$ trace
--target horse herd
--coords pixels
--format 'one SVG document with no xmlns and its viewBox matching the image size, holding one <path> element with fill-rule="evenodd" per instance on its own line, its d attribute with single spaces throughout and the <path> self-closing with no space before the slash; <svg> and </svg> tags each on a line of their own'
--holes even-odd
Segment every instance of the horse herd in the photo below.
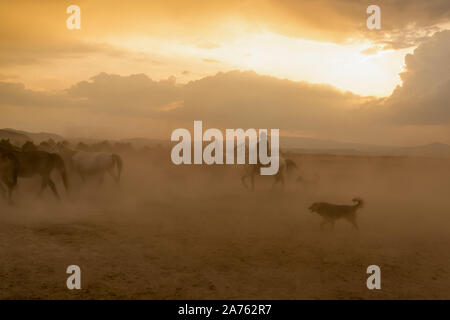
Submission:
<svg viewBox="0 0 450 320">
<path fill-rule="evenodd" d="M 60 198 L 58 190 L 51 176 L 52 172 L 59 174 L 66 190 L 69 191 L 69 173 L 77 175 L 84 181 L 90 176 L 97 176 L 102 184 L 105 174 L 110 175 L 115 182 L 119 183 L 123 165 L 122 159 L 117 153 L 105 151 L 86 150 L 82 145 L 72 148 L 67 142 L 49 143 L 44 142 L 37 146 L 32 141 L 27 141 L 20 147 L 14 145 L 8 140 L 0 140 L 0 192 L 11 202 L 13 191 L 17 185 L 19 177 L 27 177 L 38 176 L 41 180 L 41 185 L 38 196 L 49 187 L 56 198 Z M 272 187 L 279 185 L 284 188 L 286 176 L 298 169 L 296 163 L 280 154 L 278 173 L 274 175 Z M 243 185 L 247 190 L 255 190 L 255 177 L 259 175 L 262 164 L 243 165 L 240 177 Z M 296 182 L 301 182 L 299 176 Z"/>
<path fill-rule="evenodd" d="M 11 203 L 12 199 L 12 193 L 18 182 L 18 177 L 26 177 L 39 176 L 41 179 L 41 187 L 38 194 L 39 195 L 49 186 L 56 198 L 60 198 L 57 188 L 51 177 L 51 172 L 56 171 L 61 177 L 66 191 L 69 191 L 69 187 L 68 171 L 74 172 L 80 176 L 83 181 L 89 176 L 94 174 L 99 176 L 101 181 L 103 181 L 103 176 L 107 173 L 117 182 L 119 183 L 123 164 L 121 157 L 115 153 L 101 152 L 89 152 L 71 149 L 63 143 L 58 143 L 46 150 L 44 148 L 35 146 L 32 142 L 27 142 L 20 148 L 15 146 L 8 140 L 0 140 L 0 190 Z"/>
</svg>

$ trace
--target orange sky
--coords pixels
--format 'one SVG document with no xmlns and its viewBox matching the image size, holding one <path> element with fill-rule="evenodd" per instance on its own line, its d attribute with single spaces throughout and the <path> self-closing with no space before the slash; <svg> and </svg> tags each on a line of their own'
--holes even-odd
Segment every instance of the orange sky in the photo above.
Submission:
<svg viewBox="0 0 450 320">
<path fill-rule="evenodd" d="M 395 94 L 395 88 L 403 84 L 401 73 L 407 73 L 406 54 L 413 55 L 415 49 L 438 32 L 449 28 L 449 4 L 447 0 L 418 1 L 379 1 L 382 14 L 382 30 L 370 30 L 366 28 L 367 6 L 378 2 L 356 0 L 334 1 L 330 0 L 304 1 L 300 0 L 202 1 L 36 1 L 5 1 L 0 3 L 0 81 L 7 83 L 20 83 L 31 92 L 57 95 L 74 85 L 101 73 L 125 76 L 142 73 L 155 81 L 173 79 L 179 85 L 202 79 L 220 72 L 253 70 L 258 74 L 302 83 L 329 85 L 341 91 L 349 91 L 358 96 L 376 96 L 380 105 L 406 94 Z M 81 7 L 81 30 L 67 30 L 66 25 L 66 9 L 71 3 Z M 448 131 L 439 124 L 425 135 L 433 137 L 435 130 L 440 140 Z M 3 101 L 4 112 L 16 117 L 19 110 L 12 109 L 11 99 Z M 359 109 L 363 104 L 343 104 L 342 108 Z M 154 127 L 166 127 L 160 120 L 152 118 Z M 167 99 L 169 104 L 184 100 L 176 100 Z M 8 125 L 4 116 L 1 125 Z M 318 135 L 310 130 L 308 135 Z M 436 125 L 427 121 L 426 126 Z M 288 129 L 303 131 L 299 128 Z"/>
<path fill-rule="evenodd" d="M 61 89 L 103 71 L 120 74 L 145 73 L 156 79 L 174 76 L 182 83 L 221 71 L 238 69 L 245 70 L 250 69 L 260 73 L 288 79 L 330 84 L 342 90 L 347 90 L 363 95 L 388 96 L 401 81 L 398 75 L 402 68 L 405 54 L 412 52 L 415 42 L 411 46 L 400 43 L 385 45 L 390 40 L 401 42 L 404 38 L 410 23 L 423 24 L 423 28 L 413 32 L 435 32 L 426 28 L 443 26 L 446 20 L 435 12 L 432 6 L 428 15 L 419 10 L 423 5 L 410 10 L 417 16 L 408 18 L 404 11 L 410 7 L 383 7 L 383 30 L 366 30 L 365 1 L 301 1 L 260 1 L 126 1 L 78 1 L 82 15 L 82 30 L 66 30 L 65 21 L 69 15 L 65 11 L 70 1 L 3 1 L 1 7 L 2 40 L 4 52 L 3 75 L 24 81 L 28 87 L 36 89 Z M 399 26 L 405 26 L 403 37 L 393 39 Z M 397 15 L 394 20 L 389 13 Z"/>
</svg>

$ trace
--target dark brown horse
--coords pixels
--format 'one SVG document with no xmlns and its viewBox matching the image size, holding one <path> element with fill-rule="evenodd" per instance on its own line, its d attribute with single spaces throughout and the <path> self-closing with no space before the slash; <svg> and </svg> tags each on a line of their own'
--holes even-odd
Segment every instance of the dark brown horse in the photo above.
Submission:
<svg viewBox="0 0 450 320">
<path fill-rule="evenodd" d="M 12 192 L 14 188 L 17 184 L 18 173 L 19 169 L 19 162 L 17 158 L 13 153 L 9 152 L 3 152 L 5 153 L 0 152 L 0 189 L 11 204 L 12 198 Z M 7 191 L 4 190 L 2 183 L 7 187 Z"/>
<path fill-rule="evenodd" d="M 49 185 L 56 198 L 60 198 L 55 184 L 51 178 L 51 172 L 56 169 L 60 174 L 66 190 L 68 192 L 69 187 L 65 164 L 61 156 L 55 153 L 51 153 L 44 151 L 35 150 L 29 151 L 23 151 L 15 147 L 7 140 L 0 140 L 0 154 L 4 155 L 9 153 L 15 156 L 19 164 L 18 169 L 18 177 L 30 177 L 38 174 L 41 178 L 41 188 L 39 192 L 39 196 Z"/>
</svg>

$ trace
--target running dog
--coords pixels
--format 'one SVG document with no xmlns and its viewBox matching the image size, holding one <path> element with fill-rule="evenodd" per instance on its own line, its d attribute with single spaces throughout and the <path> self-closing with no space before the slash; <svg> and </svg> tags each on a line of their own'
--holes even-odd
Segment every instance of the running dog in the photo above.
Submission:
<svg viewBox="0 0 450 320">
<path fill-rule="evenodd" d="M 360 198 L 355 198 L 351 200 L 356 204 L 352 205 L 340 205 L 332 204 L 324 202 L 317 202 L 312 204 L 309 208 L 310 211 L 318 214 L 324 219 L 321 225 L 321 230 L 326 224 L 330 224 L 333 229 L 336 221 L 340 219 L 344 219 L 348 221 L 356 229 L 358 229 L 356 218 L 356 214 L 358 209 L 364 207 L 364 201 Z"/>
</svg>

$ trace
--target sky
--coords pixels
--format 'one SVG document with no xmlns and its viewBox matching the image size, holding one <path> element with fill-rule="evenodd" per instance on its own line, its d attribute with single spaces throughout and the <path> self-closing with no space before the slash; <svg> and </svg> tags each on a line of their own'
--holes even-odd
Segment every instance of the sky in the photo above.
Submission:
<svg viewBox="0 0 450 320">
<path fill-rule="evenodd" d="M 237 126 L 248 127 L 279 128 L 283 134 L 375 144 L 420 144 L 438 141 L 450 144 L 449 74 L 450 58 L 450 4 L 448 0 L 410 1 L 321 0 L 159 1 L 45 1 L 4 0 L 0 4 L 0 126 L 35 131 L 51 131 L 70 136 L 92 136 L 116 138 L 136 136 L 168 138 L 171 130 L 180 126 L 191 127 L 194 120 L 202 120 L 211 127 L 230 128 Z M 81 10 L 81 30 L 70 30 L 66 28 L 67 6 L 77 4 Z M 372 4 L 380 5 L 381 13 L 381 30 L 368 30 L 366 8 Z"/>
</svg>

